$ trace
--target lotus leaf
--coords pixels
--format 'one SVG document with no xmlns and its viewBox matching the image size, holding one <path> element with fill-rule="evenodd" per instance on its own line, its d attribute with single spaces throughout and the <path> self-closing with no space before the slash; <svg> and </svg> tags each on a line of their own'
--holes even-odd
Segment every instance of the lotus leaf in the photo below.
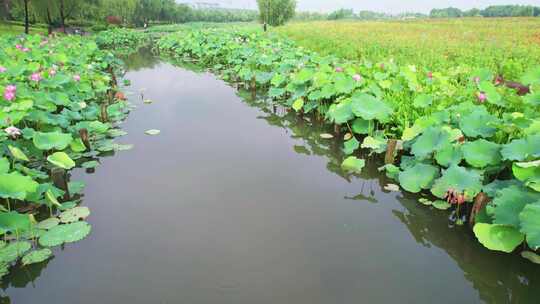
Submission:
<svg viewBox="0 0 540 304">
<path fill-rule="evenodd" d="M 429 189 L 434 181 L 439 175 L 439 169 L 434 166 L 426 164 L 418 163 L 412 167 L 407 169 L 399 174 L 399 181 L 401 186 L 406 190 L 413 193 L 417 193 L 424 189 Z"/>
<path fill-rule="evenodd" d="M 509 226 L 503 225 L 479 223 L 474 226 L 473 230 L 478 240 L 487 248 L 491 250 L 502 251 L 507 253 L 511 252 L 524 241 L 524 235 L 514 228 Z"/>
<path fill-rule="evenodd" d="M 33 251 L 23 256 L 22 260 L 22 264 L 24 265 L 28 265 L 42 262 L 48 259 L 52 256 L 52 252 L 49 248 L 46 248 L 34 251 Z"/>
</svg>

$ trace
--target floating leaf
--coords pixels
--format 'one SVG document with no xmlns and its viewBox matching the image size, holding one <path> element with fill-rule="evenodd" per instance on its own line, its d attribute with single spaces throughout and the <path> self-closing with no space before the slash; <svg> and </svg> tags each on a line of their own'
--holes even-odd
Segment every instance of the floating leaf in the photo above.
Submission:
<svg viewBox="0 0 540 304">
<path fill-rule="evenodd" d="M 88 161 L 81 164 L 82 169 L 83 168 L 88 169 L 96 168 L 99 164 L 99 162 L 95 161 Z"/>
<path fill-rule="evenodd" d="M 25 255 L 22 259 L 22 264 L 24 265 L 28 265 L 42 262 L 48 259 L 52 256 L 52 252 L 49 248 L 44 248 L 44 249 L 33 251 Z"/>
<path fill-rule="evenodd" d="M 82 219 L 83 220 L 87 218 L 90 214 L 90 211 L 88 207 L 76 207 L 65 211 L 60 214 L 60 221 L 63 223 L 69 223 L 76 222 Z"/>
<path fill-rule="evenodd" d="M 30 242 L 24 241 L 16 241 L 18 242 L 13 242 L 6 246 L 1 249 L 0 250 L 0 263 L 10 263 L 15 261 L 21 256 L 29 250 L 30 250 L 32 246 Z"/>
<path fill-rule="evenodd" d="M 392 184 L 388 184 L 384 186 L 384 190 L 393 192 L 397 192 L 401 190 L 400 189 L 398 185 Z"/>
<path fill-rule="evenodd" d="M 537 255 L 536 253 L 529 251 L 523 251 L 522 253 L 521 251 L 521 256 L 526 259 L 536 264 L 540 264 L 540 255 Z"/>
<path fill-rule="evenodd" d="M 331 134 L 325 133 L 321 133 L 319 136 L 324 139 L 332 139 L 334 136 Z"/>
<path fill-rule="evenodd" d="M 437 200 L 432 203 L 432 205 L 433 207 L 439 210 L 446 210 L 450 208 L 451 206 L 447 201 L 441 200 Z"/>
<path fill-rule="evenodd" d="M 73 223 L 69 224 L 61 225 L 54 227 L 48 231 L 39 238 L 39 243 L 41 246 L 50 247 L 57 246 L 66 243 L 75 242 L 83 239 L 89 234 L 91 230 L 91 226 L 85 222 L 80 221 Z"/>
<path fill-rule="evenodd" d="M 381 153 L 385 151 L 387 146 L 387 144 L 386 140 L 382 138 L 376 137 L 366 136 L 368 137 L 365 137 L 361 145 L 361 148 L 367 149 L 371 149 L 376 153 Z"/>
<path fill-rule="evenodd" d="M 59 219 L 55 217 L 51 217 L 38 223 L 36 226 L 36 228 L 46 230 L 48 230 L 56 226 L 60 223 L 60 221 Z"/>
<path fill-rule="evenodd" d="M 429 189 L 434 181 L 439 175 L 439 170 L 437 167 L 427 164 L 419 163 L 409 168 L 399 174 L 399 181 L 401 186 L 406 190 L 413 193 L 417 193 L 424 189 Z"/>
<path fill-rule="evenodd" d="M 151 129 L 144 132 L 148 135 L 152 135 L 152 136 L 160 134 L 161 131 L 156 129 Z"/>
<path fill-rule="evenodd" d="M 488 141 L 484 139 L 480 139 L 475 141 L 465 143 L 461 148 L 464 157 L 467 162 L 471 165 L 478 168 L 482 168 L 491 165 L 498 165 L 501 161 L 500 151 L 500 147 L 498 144 Z"/>
<path fill-rule="evenodd" d="M 481 223 L 477 223 L 474 227 L 473 230 L 478 240 L 487 248 L 491 250 L 502 251 L 508 253 L 512 252 L 514 249 L 522 243 L 524 239 L 524 235 L 514 228 L 509 226 L 502 225 Z"/>
<path fill-rule="evenodd" d="M 359 174 L 364 167 L 365 165 L 365 160 L 363 159 L 358 159 L 358 158 L 354 156 L 350 156 L 344 160 L 341 165 L 341 166 L 343 170 Z"/>
<path fill-rule="evenodd" d="M 74 161 L 65 153 L 63 152 L 56 152 L 51 155 L 47 157 L 47 160 L 54 165 L 67 170 L 72 169 L 76 165 Z"/>
</svg>

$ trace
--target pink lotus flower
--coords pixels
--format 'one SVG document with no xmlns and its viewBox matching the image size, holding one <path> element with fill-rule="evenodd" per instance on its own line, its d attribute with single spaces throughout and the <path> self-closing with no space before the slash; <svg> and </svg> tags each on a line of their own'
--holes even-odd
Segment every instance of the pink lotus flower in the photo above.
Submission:
<svg viewBox="0 0 540 304">
<path fill-rule="evenodd" d="M 4 130 L 10 137 L 15 138 L 22 135 L 22 134 L 21 130 L 14 126 L 10 126 Z"/>
<path fill-rule="evenodd" d="M 360 82 L 362 80 L 362 76 L 358 74 L 353 75 L 352 77 L 355 81 Z"/>
<path fill-rule="evenodd" d="M 487 95 L 483 92 L 478 92 L 477 94 L 477 98 L 480 103 L 484 103 L 486 101 L 487 97 Z"/>
<path fill-rule="evenodd" d="M 23 46 L 19 44 L 18 43 L 15 47 L 20 50 L 24 47 Z"/>
<path fill-rule="evenodd" d="M 3 67 L 5 66 L 0 66 L 0 73 L 3 73 L 7 71 L 7 68 Z"/>
<path fill-rule="evenodd" d="M 343 68 L 340 67 L 336 67 L 335 69 L 335 73 L 336 72 L 338 73 L 343 72 Z"/>
<path fill-rule="evenodd" d="M 33 73 L 30 78 L 33 81 L 38 82 L 42 79 L 41 74 L 42 73 Z"/>
<path fill-rule="evenodd" d="M 15 92 L 17 89 L 18 88 L 14 85 L 8 85 L 7 87 L 6 85 L 5 91 L 7 92 L 11 92 L 15 93 Z"/>
<path fill-rule="evenodd" d="M 4 93 L 4 98 L 8 101 L 13 101 L 11 100 L 15 99 L 15 92 L 11 91 L 7 91 L 7 89 Z"/>
<path fill-rule="evenodd" d="M 31 50 L 28 48 L 23 48 L 22 50 L 23 52 L 27 52 Z"/>
<path fill-rule="evenodd" d="M 80 75 L 74 75 L 73 78 L 76 82 L 79 82 L 81 79 Z"/>
</svg>

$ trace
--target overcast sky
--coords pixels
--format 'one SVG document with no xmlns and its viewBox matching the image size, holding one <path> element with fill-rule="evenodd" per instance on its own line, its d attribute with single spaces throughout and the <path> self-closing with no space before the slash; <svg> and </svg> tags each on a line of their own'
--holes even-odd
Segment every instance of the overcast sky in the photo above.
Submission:
<svg viewBox="0 0 540 304">
<path fill-rule="evenodd" d="M 479 8 L 483 8 L 490 5 L 511 4 L 524 4 L 540 6 L 540 0 L 431 0 L 433 1 L 425 0 L 297 0 L 298 6 L 298 10 L 305 11 L 314 11 L 327 12 L 335 10 L 339 8 L 351 8 L 356 11 L 361 10 L 369 10 L 390 13 L 413 12 L 428 12 L 433 8 L 443 8 L 451 6 L 462 9 Z M 218 3 L 225 7 L 246 8 L 252 9 L 256 8 L 256 0 L 178 0 L 178 2 L 201 2 Z"/>
</svg>

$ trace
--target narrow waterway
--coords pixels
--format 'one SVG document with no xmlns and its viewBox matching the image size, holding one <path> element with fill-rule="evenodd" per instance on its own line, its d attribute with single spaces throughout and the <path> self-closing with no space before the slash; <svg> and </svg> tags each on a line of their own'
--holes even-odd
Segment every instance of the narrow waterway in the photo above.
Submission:
<svg viewBox="0 0 540 304">
<path fill-rule="evenodd" d="M 133 69 L 125 75 L 132 82 L 130 100 L 136 107 L 121 127 L 129 133 L 120 142 L 134 144 L 135 148 L 101 160 L 101 164 L 92 175 L 79 169 L 73 173 L 73 179 L 86 181 L 84 202 L 92 211 L 89 221 L 94 229 L 88 238 L 55 251 L 55 257 L 47 262 L 19 269 L 8 276 L 4 283 L 4 297 L 0 303 L 164 303 L 215 304 L 293 303 L 297 304 L 380 303 L 537 303 L 540 298 L 540 268 L 519 257 L 494 253 L 483 248 L 466 229 L 448 227 L 448 212 L 430 209 L 417 203 L 416 197 L 398 192 L 387 192 L 382 189 L 389 181 L 377 171 L 377 163 L 369 163 L 361 177 L 346 176 L 338 167 L 343 157 L 338 141 L 320 139 L 321 127 L 258 101 L 243 100 L 232 87 L 210 74 L 190 71 L 147 57 L 134 57 L 128 62 Z M 160 129 L 162 134 L 155 136 L 144 135 L 147 129 Z M 139 92 L 155 103 L 144 105 Z"/>
</svg>

